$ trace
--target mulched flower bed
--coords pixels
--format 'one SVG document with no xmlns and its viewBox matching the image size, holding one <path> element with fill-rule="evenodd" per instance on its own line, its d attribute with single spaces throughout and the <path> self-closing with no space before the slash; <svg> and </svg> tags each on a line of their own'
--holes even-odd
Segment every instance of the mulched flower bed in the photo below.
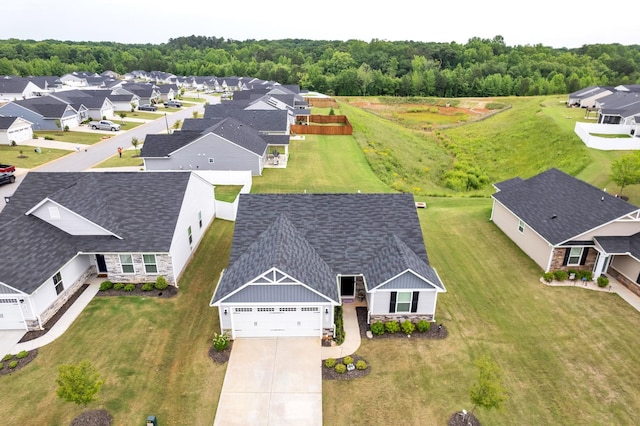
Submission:
<svg viewBox="0 0 640 426">
<path fill-rule="evenodd" d="M 3 361 L 2 360 L 3 367 L 0 371 L 0 376 L 12 373 L 24 367 L 36 358 L 38 352 L 37 348 L 33 350 L 28 352 L 27 356 L 21 359 L 17 359 L 16 354 L 13 354 L 13 358 Z M 15 368 L 9 368 L 9 363 L 13 361 L 19 362 Z"/>
<path fill-rule="evenodd" d="M 414 331 L 411 335 L 411 339 L 417 338 L 438 339 L 443 339 L 448 336 L 448 332 L 446 328 L 443 324 L 432 324 L 432 325 L 429 331 L 425 332 Z M 371 329 L 367 323 L 367 307 L 355 307 L 359 325 L 361 338 L 366 338 L 366 332 Z M 398 339 L 407 339 L 407 336 L 403 332 L 393 333 L 385 333 L 382 335 L 373 335 L 373 339 L 387 339 L 391 338 Z"/>
<path fill-rule="evenodd" d="M 226 349 L 222 351 L 217 351 L 212 345 L 210 348 L 208 353 L 210 358 L 215 362 L 219 364 L 223 364 L 227 362 L 230 358 L 233 341 L 230 341 L 229 345 Z"/>
<path fill-rule="evenodd" d="M 354 369 L 351 371 L 346 371 L 342 375 L 336 372 L 335 368 L 329 368 L 325 366 L 325 361 L 322 361 L 322 380 L 349 380 L 362 377 L 369 375 L 371 368 L 368 362 L 363 358 L 355 354 L 351 355 L 353 359 L 353 363 L 354 365 L 360 360 L 367 362 L 367 368 L 363 370 Z M 336 359 L 338 364 L 343 362 L 343 358 Z"/>
<path fill-rule="evenodd" d="M 26 332 L 24 336 L 20 339 L 19 343 L 26 342 L 37 338 L 42 336 L 47 333 L 64 314 L 69 308 L 80 296 L 89 286 L 88 284 L 83 284 L 71 297 L 44 325 L 42 330 L 34 330 Z"/>
<path fill-rule="evenodd" d="M 162 290 L 153 289 L 148 291 L 143 291 L 142 287 L 144 283 L 135 284 L 135 289 L 131 291 L 125 291 L 124 289 L 116 290 L 112 288 L 108 290 L 100 290 L 95 296 L 142 296 L 149 297 L 170 298 L 176 295 L 178 291 L 176 287 L 171 285 L 166 288 Z"/>
<path fill-rule="evenodd" d="M 447 424 L 449 426 L 481 426 L 481 424 L 477 418 L 471 413 L 467 413 L 466 420 L 463 416 L 461 412 L 455 412 L 450 418 Z"/>
<path fill-rule="evenodd" d="M 73 420 L 70 426 L 111 426 L 112 422 L 112 417 L 106 410 L 102 409 L 96 409 L 83 412 Z"/>
</svg>

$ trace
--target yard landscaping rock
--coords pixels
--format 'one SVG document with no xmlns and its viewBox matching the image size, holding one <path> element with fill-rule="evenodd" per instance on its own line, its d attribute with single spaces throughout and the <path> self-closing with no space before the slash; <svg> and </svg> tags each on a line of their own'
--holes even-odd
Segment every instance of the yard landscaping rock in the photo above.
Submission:
<svg viewBox="0 0 640 426">
<path fill-rule="evenodd" d="M 3 361 L 2 360 L 3 367 L 0 371 L 0 376 L 1 376 L 13 373 L 20 369 L 24 367 L 36 358 L 38 352 L 37 348 L 33 350 L 28 352 L 28 355 L 22 359 L 18 359 L 14 353 L 13 358 Z M 9 368 L 9 363 L 13 361 L 19 362 L 15 368 Z"/>
<path fill-rule="evenodd" d="M 222 351 L 217 351 L 212 345 L 210 348 L 208 353 L 210 358 L 215 362 L 219 364 L 224 364 L 229 360 L 233 343 L 231 340 L 228 347 Z"/>
<path fill-rule="evenodd" d="M 90 410 L 82 413 L 77 417 L 73 420 L 70 426 L 111 426 L 112 422 L 112 417 L 106 410 L 102 409 L 98 409 L 96 410 Z"/>
<path fill-rule="evenodd" d="M 416 330 L 412 333 L 410 338 L 405 334 L 401 332 L 395 333 L 385 333 L 381 335 L 375 335 L 371 334 L 372 337 L 369 337 L 370 329 L 367 323 L 367 307 L 357 307 L 356 310 L 361 338 L 384 339 L 415 339 L 413 338 L 422 339 L 426 338 L 429 339 L 443 339 L 448 336 L 448 332 L 446 328 L 443 324 L 438 324 L 432 323 L 430 330 L 426 332 L 420 332 Z"/>
</svg>

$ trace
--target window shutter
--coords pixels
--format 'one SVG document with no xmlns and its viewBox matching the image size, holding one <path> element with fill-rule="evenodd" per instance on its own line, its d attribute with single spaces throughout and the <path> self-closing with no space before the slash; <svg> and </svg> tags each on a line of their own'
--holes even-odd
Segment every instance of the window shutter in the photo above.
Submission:
<svg viewBox="0 0 640 426">
<path fill-rule="evenodd" d="M 414 291 L 412 294 L 412 297 L 411 312 L 416 314 L 418 306 L 419 293 L 418 291 Z"/>
<path fill-rule="evenodd" d="M 391 292 L 390 295 L 390 299 L 389 312 L 391 313 L 395 313 L 396 306 L 396 302 L 397 292 Z"/>
<path fill-rule="evenodd" d="M 586 263 L 587 257 L 589 250 L 588 246 L 587 248 L 586 246 L 583 251 L 582 256 L 580 261 L 580 265 L 585 265 Z"/>
<path fill-rule="evenodd" d="M 567 248 L 565 252 L 565 253 L 562 265 L 565 266 L 568 264 L 568 261 L 570 253 L 571 248 Z"/>
</svg>

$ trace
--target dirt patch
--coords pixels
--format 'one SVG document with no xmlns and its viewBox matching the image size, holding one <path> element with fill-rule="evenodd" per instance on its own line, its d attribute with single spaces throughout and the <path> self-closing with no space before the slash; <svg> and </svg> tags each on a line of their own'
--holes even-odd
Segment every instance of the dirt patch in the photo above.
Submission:
<svg viewBox="0 0 640 426">
<path fill-rule="evenodd" d="M 361 360 L 367 363 L 367 368 L 363 370 L 359 370 L 355 368 L 349 372 L 348 370 L 341 374 L 336 371 L 334 366 L 330 368 L 325 365 L 325 361 L 322 361 L 322 380 L 349 380 L 358 378 L 366 376 L 370 374 L 371 368 L 365 359 L 355 354 L 352 354 L 354 367 L 357 362 Z M 337 364 L 344 364 L 344 358 L 336 358 Z"/>
<path fill-rule="evenodd" d="M 73 420 L 70 426 L 110 426 L 112 423 L 112 417 L 106 410 L 102 409 L 96 410 L 90 410 L 82 413 Z"/>
<path fill-rule="evenodd" d="M 124 289 L 116 290 L 112 288 L 108 290 L 100 290 L 95 296 L 140 296 L 149 297 L 170 298 L 176 295 L 179 290 L 175 287 L 170 285 L 166 288 L 162 290 L 153 289 L 148 291 L 141 290 L 144 283 L 134 284 L 135 288 L 131 291 L 125 291 Z"/>
<path fill-rule="evenodd" d="M 222 351 L 217 351 L 212 345 L 210 348 L 208 354 L 211 359 L 215 362 L 219 364 L 223 364 L 229 361 L 231 353 L 233 342 L 234 341 L 230 341 L 229 345 L 226 349 Z"/>
<path fill-rule="evenodd" d="M 428 332 L 420 332 L 416 330 L 411 336 L 411 339 L 417 338 L 428 339 L 443 339 L 448 336 L 448 332 L 444 324 L 439 324 L 433 323 Z M 366 323 L 367 315 L 367 307 L 356 307 L 356 313 L 357 315 L 361 338 L 367 338 L 366 333 L 370 330 L 370 326 Z M 407 339 L 407 336 L 403 332 L 393 333 L 385 333 L 382 335 L 373 335 L 372 339 Z"/>
<path fill-rule="evenodd" d="M 466 413 L 466 416 L 461 412 L 455 412 L 450 418 L 447 424 L 449 426 L 481 426 L 481 424 L 477 418 L 471 413 Z"/>
<path fill-rule="evenodd" d="M 83 284 L 73 295 L 65 303 L 44 325 L 42 330 L 37 330 L 29 331 L 20 339 L 19 343 L 26 342 L 37 338 L 42 336 L 48 332 L 57 322 L 65 313 L 69 308 L 80 296 L 88 287 L 88 284 Z"/>
<path fill-rule="evenodd" d="M 27 356 L 21 359 L 17 358 L 17 354 L 13 354 L 13 358 L 2 361 L 2 367 L 0 370 L 0 376 L 14 373 L 27 365 L 36 358 L 38 352 L 37 348 L 33 350 L 28 352 Z M 14 368 L 10 368 L 9 365 L 12 361 L 17 361 L 17 366 Z"/>
</svg>

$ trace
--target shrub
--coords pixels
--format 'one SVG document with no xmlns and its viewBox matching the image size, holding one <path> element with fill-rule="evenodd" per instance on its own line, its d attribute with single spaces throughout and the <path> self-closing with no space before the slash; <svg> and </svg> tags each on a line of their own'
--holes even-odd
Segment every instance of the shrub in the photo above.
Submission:
<svg viewBox="0 0 640 426">
<path fill-rule="evenodd" d="M 54 138 L 50 136 L 46 135 L 44 137 L 45 140 L 54 140 Z"/>
<path fill-rule="evenodd" d="M 544 273 L 543 273 L 542 277 L 546 282 L 550 282 L 553 280 L 554 276 L 555 275 L 551 272 L 546 272 Z"/>
<path fill-rule="evenodd" d="M 609 280 L 606 276 L 602 275 L 597 278 L 597 285 L 602 288 L 607 286 L 608 284 L 609 286 Z"/>
<path fill-rule="evenodd" d="M 151 291 L 154 287 L 154 283 L 145 283 L 141 286 L 141 290 L 144 291 Z"/>
<path fill-rule="evenodd" d="M 396 333 L 400 331 L 400 326 L 398 322 L 396 321 L 389 321 L 385 323 L 385 328 L 386 332 L 391 333 Z"/>
<path fill-rule="evenodd" d="M 29 354 L 28 351 L 24 350 L 22 351 L 20 351 L 16 356 L 16 358 L 21 359 L 26 358 L 28 355 Z"/>
<path fill-rule="evenodd" d="M 220 352 L 224 350 L 228 347 L 230 342 L 229 337 L 226 333 L 219 334 L 215 333 L 214 332 L 214 336 L 212 344 L 215 350 Z"/>
<path fill-rule="evenodd" d="M 427 332 L 430 330 L 431 324 L 431 323 L 423 319 L 420 319 L 417 324 L 417 328 L 419 332 Z"/>
<path fill-rule="evenodd" d="M 592 271 L 588 270 L 583 270 L 578 272 L 578 277 L 581 279 L 585 279 L 585 277 L 587 281 L 591 281 L 593 277 Z"/>
<path fill-rule="evenodd" d="M 159 290 L 163 290 L 167 288 L 168 287 L 168 283 L 165 277 L 163 276 L 158 276 L 155 283 L 155 288 Z"/>
<path fill-rule="evenodd" d="M 11 146 L 17 146 L 17 144 L 15 140 L 11 140 L 10 145 Z M 34 138 L 35 140 L 35 135 Z"/>
<path fill-rule="evenodd" d="M 135 284 L 131 283 L 124 285 L 124 290 L 128 292 L 131 292 L 135 290 Z"/>
<path fill-rule="evenodd" d="M 384 324 L 382 322 L 378 321 L 371 324 L 371 330 L 372 334 L 377 335 L 383 335 L 385 330 Z"/>
<path fill-rule="evenodd" d="M 103 281 L 100 285 L 100 291 L 105 291 L 110 289 L 113 287 L 113 283 L 112 282 L 107 280 L 108 281 Z"/>
<path fill-rule="evenodd" d="M 4 363 L 0 362 L 0 369 L 1 371 L 4 367 Z"/>
<path fill-rule="evenodd" d="M 361 370 L 365 370 L 367 367 L 367 365 L 365 361 L 363 360 L 358 360 L 356 364 L 356 369 Z"/>
<path fill-rule="evenodd" d="M 15 361 L 11 361 L 8 365 L 10 369 L 13 369 L 17 367 L 18 365 L 18 361 L 14 360 Z"/>
<path fill-rule="evenodd" d="M 565 281 L 568 277 L 568 275 L 566 271 L 562 270 L 557 270 L 553 272 L 553 277 L 554 275 L 555 280 L 560 281 Z"/>
<path fill-rule="evenodd" d="M 324 363 L 327 368 L 334 368 L 336 364 L 336 360 L 333 358 L 329 358 L 325 360 L 325 363 Z"/>
<path fill-rule="evenodd" d="M 416 327 L 415 326 L 410 320 L 406 320 L 402 322 L 401 327 L 403 332 L 408 335 L 412 334 L 415 330 Z"/>
<path fill-rule="evenodd" d="M 64 132 L 68 132 L 69 130 L 69 126 L 67 125 L 65 125 L 63 130 Z"/>
<path fill-rule="evenodd" d="M 345 335 L 343 315 L 343 311 L 342 306 L 336 306 L 334 309 L 335 336 L 334 339 L 337 345 L 341 345 L 345 339 Z"/>
<path fill-rule="evenodd" d="M 354 360 L 353 361 L 353 357 L 349 356 L 345 356 L 343 359 L 343 363 L 346 365 L 352 364 Z"/>
<path fill-rule="evenodd" d="M 116 285 L 115 283 L 113 287 L 114 289 L 115 290 L 122 290 L 124 287 L 125 286 L 124 283 L 116 283 Z"/>
<path fill-rule="evenodd" d="M 6 354 L 2 359 L 3 363 L 5 361 L 7 361 L 13 358 L 13 355 L 11 354 Z"/>
<path fill-rule="evenodd" d="M 346 366 L 343 364 L 339 364 L 335 365 L 335 371 L 339 374 L 344 374 L 346 371 Z"/>
</svg>

